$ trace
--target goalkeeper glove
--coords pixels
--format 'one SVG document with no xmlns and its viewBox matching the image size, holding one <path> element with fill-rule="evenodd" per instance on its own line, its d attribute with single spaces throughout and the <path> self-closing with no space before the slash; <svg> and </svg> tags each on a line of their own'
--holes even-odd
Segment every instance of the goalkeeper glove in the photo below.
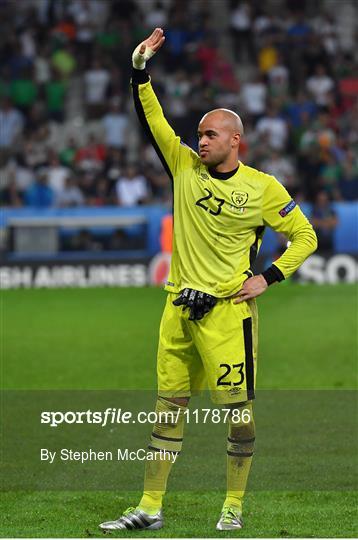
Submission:
<svg viewBox="0 0 358 540">
<path fill-rule="evenodd" d="M 205 314 L 209 312 L 217 303 L 217 299 L 213 296 L 209 294 L 199 291 L 187 288 L 186 288 L 181 291 L 180 295 L 177 299 L 173 301 L 173 305 L 178 306 L 184 305 L 184 309 L 190 308 L 189 320 L 199 320 L 203 318 Z"/>
</svg>

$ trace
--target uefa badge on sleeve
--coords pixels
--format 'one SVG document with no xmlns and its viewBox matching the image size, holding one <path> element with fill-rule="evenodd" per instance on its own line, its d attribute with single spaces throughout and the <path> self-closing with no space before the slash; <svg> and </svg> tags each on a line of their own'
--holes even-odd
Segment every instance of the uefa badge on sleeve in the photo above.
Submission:
<svg viewBox="0 0 358 540">
<path fill-rule="evenodd" d="M 284 217 L 289 213 L 295 208 L 296 204 L 294 200 L 291 200 L 286 206 L 279 211 L 280 216 L 283 217 Z"/>
</svg>

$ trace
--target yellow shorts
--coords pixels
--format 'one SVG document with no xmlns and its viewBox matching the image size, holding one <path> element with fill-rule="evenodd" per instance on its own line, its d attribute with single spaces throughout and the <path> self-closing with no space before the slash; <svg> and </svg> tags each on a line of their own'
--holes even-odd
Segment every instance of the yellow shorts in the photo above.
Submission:
<svg viewBox="0 0 358 540">
<path fill-rule="evenodd" d="M 200 321 L 188 321 L 189 309 L 184 311 L 182 306 L 176 307 L 171 303 L 179 295 L 169 292 L 161 322 L 157 362 L 158 392 L 161 397 L 188 397 L 209 388 L 213 402 L 220 404 L 240 403 L 254 398 L 256 370 L 258 323 L 256 302 L 253 300 L 235 305 L 232 299 L 219 299 L 215 307 Z"/>
</svg>

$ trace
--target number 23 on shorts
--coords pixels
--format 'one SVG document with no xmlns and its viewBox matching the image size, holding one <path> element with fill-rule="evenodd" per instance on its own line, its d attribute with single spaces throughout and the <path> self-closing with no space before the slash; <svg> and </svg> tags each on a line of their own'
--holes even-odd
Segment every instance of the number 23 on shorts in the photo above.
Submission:
<svg viewBox="0 0 358 540">
<path fill-rule="evenodd" d="M 232 364 L 224 363 L 220 363 L 219 367 L 222 373 L 217 380 L 217 386 L 235 387 L 239 386 L 243 383 L 245 378 L 244 367 L 244 362 Z"/>
</svg>

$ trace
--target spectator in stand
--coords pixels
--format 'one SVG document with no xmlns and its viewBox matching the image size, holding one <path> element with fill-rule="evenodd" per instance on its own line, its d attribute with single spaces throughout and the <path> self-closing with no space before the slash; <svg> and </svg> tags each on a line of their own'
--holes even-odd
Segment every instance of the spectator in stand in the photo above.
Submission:
<svg viewBox="0 0 358 540">
<path fill-rule="evenodd" d="M 70 174 L 70 170 L 66 167 L 61 164 L 57 154 L 52 148 L 48 155 L 48 161 L 49 165 L 47 169 L 48 182 L 50 187 L 52 188 L 56 195 L 64 190 L 66 180 Z"/>
<path fill-rule="evenodd" d="M 49 207 L 53 205 L 55 200 L 55 194 L 52 188 L 48 184 L 48 178 L 46 170 L 39 170 L 37 174 L 37 178 L 33 184 L 26 190 L 25 195 L 25 201 L 27 206 L 39 208 L 45 208 Z"/>
<path fill-rule="evenodd" d="M 291 128 L 296 129 L 301 127 L 303 123 L 310 122 L 314 119 L 317 113 L 317 107 L 314 102 L 309 98 L 304 90 L 299 89 L 295 97 L 286 105 L 285 110 L 285 114 L 291 126 Z M 306 114 L 309 116 L 302 116 Z"/>
<path fill-rule="evenodd" d="M 38 54 L 35 58 L 34 63 L 34 79 L 36 84 L 39 89 L 39 93 L 42 95 L 46 84 L 50 81 L 51 77 L 50 56 L 50 46 L 46 45 L 41 47 Z"/>
<path fill-rule="evenodd" d="M 275 97 L 278 96 L 282 97 L 286 97 L 288 93 L 289 87 L 289 71 L 284 62 L 283 55 L 279 53 L 277 62 L 268 72 L 268 77 L 270 94 Z"/>
<path fill-rule="evenodd" d="M 250 120 L 255 124 L 264 114 L 266 109 L 267 87 L 263 80 L 263 76 L 257 71 L 254 79 L 243 84 L 241 89 L 240 98 L 245 112 L 250 115 Z"/>
<path fill-rule="evenodd" d="M 356 152 L 354 152 L 353 148 L 349 148 L 346 153 L 346 154 L 342 163 L 342 173 L 339 184 L 339 188 L 341 194 L 345 200 L 354 201 L 358 201 L 358 156 Z"/>
<path fill-rule="evenodd" d="M 264 41 L 263 45 L 260 49 L 258 53 L 258 65 L 260 72 L 266 76 L 272 68 L 278 64 L 279 57 L 277 48 L 275 42 L 274 38 L 270 36 L 267 36 Z"/>
<path fill-rule="evenodd" d="M 140 151 L 140 159 L 144 170 L 150 169 L 155 171 L 155 173 L 159 173 L 163 170 L 162 163 L 159 158 L 158 155 L 151 144 L 143 144 Z"/>
<path fill-rule="evenodd" d="M 294 15 L 292 23 L 287 30 L 288 41 L 288 45 L 292 47 L 304 48 L 310 35 L 311 35 L 312 30 L 306 19 L 305 14 L 303 9 L 298 9 Z"/>
<path fill-rule="evenodd" d="M 130 163 L 125 169 L 124 173 L 118 180 L 116 185 L 117 205 L 128 207 L 149 203 L 149 191 L 147 181 L 145 177 L 139 173 L 135 165 Z"/>
<path fill-rule="evenodd" d="M 214 101 L 214 97 L 213 93 L 204 80 L 203 75 L 200 71 L 196 74 L 193 74 L 190 81 L 191 87 L 190 95 L 188 101 L 188 114 L 190 119 L 191 125 L 197 125 L 205 113 L 207 111 L 216 108 L 217 106 Z M 194 130 L 191 130 L 190 135 L 185 142 L 190 146 L 195 149 L 197 148 L 197 135 Z M 149 155 L 154 156 L 153 150 L 149 149 Z M 151 159 L 153 163 L 155 158 Z M 148 151 L 148 146 L 145 150 Z"/>
<path fill-rule="evenodd" d="M 327 55 L 332 59 L 337 54 L 339 45 L 338 42 L 337 30 L 333 16 L 328 12 L 322 13 L 320 12 L 313 22 L 313 26 L 316 33 L 321 39 L 324 50 Z"/>
<path fill-rule="evenodd" d="M 303 53 L 302 59 L 305 70 L 306 76 L 309 77 L 313 76 L 316 72 L 318 66 L 323 66 L 327 70 L 329 67 L 329 58 L 324 48 L 321 40 L 319 36 L 313 33 L 309 37 Z"/>
<path fill-rule="evenodd" d="M 19 36 L 19 40 L 22 53 L 25 58 L 29 59 L 32 66 L 36 56 L 37 50 L 37 44 L 35 38 L 35 28 L 31 26 L 26 26 L 28 27 L 23 28 Z"/>
<path fill-rule="evenodd" d="M 319 174 L 323 163 L 319 152 L 315 144 L 311 144 L 301 148 L 300 148 L 297 161 L 298 175 L 300 179 L 301 188 L 307 200 L 312 201 L 314 198 L 319 188 L 318 183 Z"/>
<path fill-rule="evenodd" d="M 79 175 L 79 186 L 85 198 L 85 204 L 89 206 L 95 206 L 95 201 L 96 191 L 95 184 L 96 176 L 91 172 L 85 172 Z"/>
<path fill-rule="evenodd" d="M 152 29 L 158 27 L 165 27 L 167 24 L 167 13 L 161 1 L 157 1 L 151 9 L 146 10 L 145 15 L 145 25 L 147 29 Z"/>
<path fill-rule="evenodd" d="M 106 94 L 110 79 L 110 74 L 108 70 L 103 67 L 102 63 L 98 60 L 94 60 L 90 69 L 85 72 L 84 77 L 84 83 L 85 101 L 87 109 L 87 114 L 90 119 L 97 119 L 103 114 Z"/>
<path fill-rule="evenodd" d="M 0 151 L 6 149 L 10 150 L 16 143 L 16 141 L 22 133 L 24 125 L 24 118 L 20 111 L 13 107 L 11 100 L 5 96 L 1 101 L 0 106 Z"/>
<path fill-rule="evenodd" d="M 334 156 L 332 152 L 330 152 L 324 158 L 324 162 L 320 170 L 319 179 L 320 187 L 328 194 L 331 199 L 337 200 L 341 199 L 339 188 L 339 184 L 342 174 L 342 170 L 340 164 Z"/>
<path fill-rule="evenodd" d="M 120 40 L 117 46 L 112 53 L 112 68 L 111 77 L 115 76 L 117 78 L 111 92 L 111 95 L 117 95 L 123 92 L 126 94 L 128 93 L 128 82 L 131 76 L 130 65 L 127 55 L 131 53 L 133 45 L 133 35 L 134 29 L 129 24 L 128 22 L 122 21 L 118 24 L 118 33 L 120 37 Z M 118 85 L 120 82 L 121 86 Z"/>
<path fill-rule="evenodd" d="M 293 164 L 291 160 L 287 157 L 276 150 L 272 151 L 269 159 L 265 160 L 262 164 L 262 169 L 267 173 L 275 176 L 280 183 L 285 186 L 287 190 L 291 193 L 296 186 L 296 180 L 295 169 Z"/>
<path fill-rule="evenodd" d="M 48 120 L 43 101 L 38 100 L 34 104 L 29 110 L 26 115 L 26 124 L 24 132 L 24 139 L 26 140 L 29 135 L 31 136 L 39 130 L 45 125 Z"/>
<path fill-rule="evenodd" d="M 86 0 L 73 0 L 69 4 L 68 11 L 73 18 L 76 25 L 76 47 L 79 54 L 81 64 L 84 66 L 88 65 L 92 55 L 93 43 L 96 26 L 95 13 L 93 9 L 93 2 L 91 3 Z"/>
<path fill-rule="evenodd" d="M 14 175 L 9 181 L 5 188 L 2 182 L 1 184 L 0 199 L 0 207 L 11 207 L 15 208 L 23 206 L 23 199 L 22 192 L 18 188 L 16 184 L 16 180 Z"/>
<path fill-rule="evenodd" d="M 185 61 L 185 56 L 184 51 L 190 36 L 185 19 L 185 13 L 179 6 L 179 9 L 174 9 L 169 19 L 170 25 L 166 30 L 166 42 L 167 48 L 166 53 L 167 57 L 166 64 L 167 70 L 171 73 L 177 69 L 184 67 Z"/>
<path fill-rule="evenodd" d="M 248 165 L 252 157 L 256 143 L 259 138 L 258 134 L 254 131 L 253 126 L 253 122 L 248 117 L 245 123 L 245 128 L 243 136 L 240 142 L 239 153 L 239 160 L 241 160 Z"/>
<path fill-rule="evenodd" d="M 124 113 L 123 109 L 120 105 L 120 99 L 119 96 L 112 98 L 108 113 L 102 118 L 102 122 L 105 132 L 105 144 L 109 147 L 124 151 L 126 147 L 127 134 L 128 130 L 128 115 Z"/>
<path fill-rule="evenodd" d="M 328 116 L 330 120 L 329 124 L 330 128 L 334 130 L 338 134 L 341 130 L 343 117 L 344 119 L 345 112 L 351 108 L 350 106 L 345 104 L 340 93 L 333 90 L 328 93 L 327 97 L 328 101 L 327 105 L 324 109 Z M 358 95 L 358 78 L 357 81 L 357 90 L 356 95 Z"/>
<path fill-rule="evenodd" d="M 11 44 L 9 42 L 9 46 L 7 50 L 7 57 L 5 61 L 9 69 L 11 80 L 19 79 L 24 72 L 32 67 L 32 60 L 24 55 L 23 53 L 21 44 L 19 40 L 15 38 Z"/>
<path fill-rule="evenodd" d="M 6 166 L 0 172 L 1 183 L 1 187 L 7 187 L 13 179 L 15 181 L 17 190 L 21 193 L 22 200 L 24 193 L 28 188 L 35 180 L 35 176 L 34 171 L 30 168 L 26 166 L 23 155 L 19 153 L 12 158 L 7 162 Z"/>
<path fill-rule="evenodd" d="M 173 129 L 185 140 L 187 140 L 188 122 L 187 116 L 188 112 L 188 100 L 191 88 L 190 83 L 184 71 L 180 69 L 175 72 L 172 76 L 166 78 L 165 91 L 168 101 L 170 104 L 169 110 L 171 125 L 173 125 Z"/>
<path fill-rule="evenodd" d="M 163 171 L 157 171 L 152 168 L 148 170 L 147 177 L 150 183 L 151 192 L 153 195 L 153 202 L 160 204 L 165 204 L 171 206 L 173 197 L 172 191 L 172 187 L 168 175 Z"/>
<path fill-rule="evenodd" d="M 100 171 L 103 169 L 106 156 L 106 148 L 103 144 L 98 142 L 94 134 L 90 134 L 88 138 L 88 143 L 83 147 L 78 150 L 75 157 L 75 163 L 78 168 L 83 171 Z"/>
<path fill-rule="evenodd" d="M 110 186 L 110 192 L 115 191 L 115 185 L 118 179 L 121 175 L 123 168 L 123 159 L 122 152 L 114 148 L 109 148 L 105 164 L 104 173 L 105 176 L 109 182 Z M 144 164 L 145 169 L 147 164 Z"/>
<path fill-rule="evenodd" d="M 276 150 L 281 151 L 285 150 L 287 142 L 288 132 L 288 128 L 287 124 L 285 120 L 279 116 L 278 110 L 276 106 L 272 104 L 266 111 L 266 115 L 259 120 L 256 126 L 257 132 L 261 135 L 266 134 L 268 138 L 268 142 L 272 149 Z"/>
<path fill-rule="evenodd" d="M 76 26 L 71 15 L 65 14 L 64 16 L 52 30 L 52 34 L 55 38 L 59 39 L 62 44 L 67 42 L 71 42 L 75 40 L 76 36 Z"/>
<path fill-rule="evenodd" d="M 347 1 L 343 2 L 339 2 L 339 9 L 334 9 L 335 25 L 341 50 L 345 52 L 354 51 L 356 44 L 356 37 L 357 5 L 355 1 Z"/>
<path fill-rule="evenodd" d="M 110 185 L 108 181 L 105 177 L 101 177 L 96 181 L 95 186 L 95 192 L 94 197 L 92 203 L 95 206 L 105 206 L 111 204 L 110 189 Z M 114 200 L 114 205 L 116 202 Z"/>
<path fill-rule="evenodd" d="M 22 71 L 18 78 L 13 80 L 10 86 L 10 96 L 15 106 L 26 115 L 34 103 L 37 97 L 37 88 L 33 80 L 32 76 L 31 69 L 27 69 Z"/>
<path fill-rule="evenodd" d="M 76 54 L 74 49 L 71 44 L 67 44 L 55 51 L 51 59 L 52 66 L 61 74 L 62 78 L 67 79 L 73 74 L 77 67 Z"/>
<path fill-rule="evenodd" d="M 334 246 L 334 230 L 336 229 L 338 222 L 337 216 L 328 195 L 325 191 L 319 191 L 316 196 L 311 215 L 311 222 L 316 232 L 318 241 L 318 251 L 331 252 Z"/>
<path fill-rule="evenodd" d="M 332 119 L 328 113 L 324 111 L 319 114 L 315 122 L 317 130 L 317 139 L 321 154 L 324 158 L 330 154 L 334 155 L 334 148 L 336 144 L 337 138 L 336 133 L 332 124 Z"/>
<path fill-rule="evenodd" d="M 325 67 L 322 65 L 318 65 L 315 70 L 315 74 L 308 78 L 306 85 L 307 89 L 312 96 L 316 104 L 321 108 L 328 106 L 329 102 L 329 95 L 330 91 L 334 88 L 334 82 L 332 78 L 328 76 Z"/>
<path fill-rule="evenodd" d="M 59 154 L 59 158 L 62 164 L 67 167 L 73 168 L 75 160 L 75 158 L 78 148 L 77 142 L 74 137 L 70 136 L 67 141 L 65 147 L 61 150 Z"/>
<path fill-rule="evenodd" d="M 55 202 L 55 206 L 64 208 L 65 207 L 72 207 L 83 206 L 85 201 L 84 197 L 80 189 L 77 184 L 75 179 L 72 175 L 68 175 L 65 180 L 64 186 L 61 190 L 56 193 Z"/>
<path fill-rule="evenodd" d="M 253 61 L 254 55 L 253 38 L 252 34 L 251 7 L 249 2 L 242 1 L 238 1 L 230 14 L 230 28 L 233 40 L 234 54 L 236 61 L 242 61 L 246 62 L 249 60 Z"/>
<path fill-rule="evenodd" d="M 55 70 L 53 70 L 52 77 L 46 84 L 45 87 L 46 100 L 47 110 L 49 118 L 57 122 L 63 122 L 64 120 L 65 94 L 66 96 L 66 83 L 61 77 L 59 73 Z"/>
<path fill-rule="evenodd" d="M 291 140 L 292 150 L 296 155 L 299 151 L 301 146 L 301 142 L 304 135 L 310 128 L 310 118 L 307 112 L 303 111 L 300 115 L 300 122 L 296 127 L 291 124 L 289 124 Z"/>
<path fill-rule="evenodd" d="M 23 148 L 23 152 L 26 166 L 27 166 L 35 170 L 39 168 L 48 166 L 49 139 L 49 130 L 48 125 L 44 124 L 37 129 L 34 133 L 27 138 L 24 144 Z"/>
<path fill-rule="evenodd" d="M 110 19 L 104 28 L 96 34 L 96 43 L 100 48 L 104 55 L 113 54 L 116 49 L 120 46 L 121 38 L 120 25 L 118 20 L 114 19 Z"/>
<path fill-rule="evenodd" d="M 199 44 L 196 56 L 199 63 L 203 78 L 203 82 L 206 84 L 210 84 L 215 77 L 215 66 L 218 53 L 217 44 L 212 36 L 208 36 Z"/>
<path fill-rule="evenodd" d="M 122 69 L 117 65 L 112 65 L 109 71 L 110 77 L 107 89 L 107 97 L 111 99 L 114 98 L 116 99 L 119 96 L 121 96 L 127 92 L 127 87 L 126 85 L 127 81 L 123 75 Z"/>
<path fill-rule="evenodd" d="M 230 104 L 228 101 L 228 106 L 237 106 L 237 93 L 239 89 L 239 84 L 232 66 L 227 60 L 225 51 L 222 47 L 218 49 L 215 64 L 215 69 L 213 81 L 213 85 L 217 90 L 216 100 L 220 106 L 220 100 L 224 95 L 228 96 L 231 92 L 233 95 L 233 99 Z"/>
<path fill-rule="evenodd" d="M 275 12 L 270 13 L 266 6 L 264 5 L 256 8 L 256 15 L 253 22 L 253 28 L 255 45 L 258 50 L 262 48 L 266 42 L 267 38 L 274 38 L 274 42 L 279 45 L 283 39 L 283 33 L 284 25 L 280 16 L 276 16 Z"/>
</svg>

